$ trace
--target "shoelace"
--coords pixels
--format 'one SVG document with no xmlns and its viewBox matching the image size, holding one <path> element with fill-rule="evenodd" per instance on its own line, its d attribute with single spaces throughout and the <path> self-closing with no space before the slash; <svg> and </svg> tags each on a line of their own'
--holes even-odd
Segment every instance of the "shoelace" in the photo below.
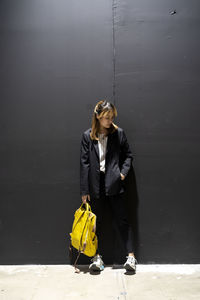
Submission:
<svg viewBox="0 0 200 300">
<path fill-rule="evenodd" d="M 93 262 L 97 262 L 97 261 L 99 258 L 102 262 L 102 258 L 101 260 L 102 256 L 100 254 L 99 256 L 95 256 L 90 260 Z"/>
<path fill-rule="evenodd" d="M 135 263 L 136 265 L 137 261 L 136 258 L 133 256 L 127 256 L 126 259 L 127 257 L 129 262 L 130 260 L 130 263 Z"/>
</svg>

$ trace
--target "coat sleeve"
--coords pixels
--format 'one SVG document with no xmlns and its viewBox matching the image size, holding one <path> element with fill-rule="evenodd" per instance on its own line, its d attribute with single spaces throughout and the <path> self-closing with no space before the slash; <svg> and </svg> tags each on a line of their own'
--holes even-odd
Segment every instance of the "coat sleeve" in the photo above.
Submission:
<svg viewBox="0 0 200 300">
<path fill-rule="evenodd" d="M 129 145 L 127 139 L 125 132 L 122 129 L 121 151 L 122 155 L 122 162 L 121 173 L 126 177 L 131 167 L 132 162 L 134 159 L 134 157 L 132 153 Z"/>
<path fill-rule="evenodd" d="M 87 137 L 85 133 L 83 133 L 81 142 L 80 151 L 80 194 L 83 195 L 89 194 L 89 184 L 88 180 L 89 168 L 89 143 Z"/>
</svg>

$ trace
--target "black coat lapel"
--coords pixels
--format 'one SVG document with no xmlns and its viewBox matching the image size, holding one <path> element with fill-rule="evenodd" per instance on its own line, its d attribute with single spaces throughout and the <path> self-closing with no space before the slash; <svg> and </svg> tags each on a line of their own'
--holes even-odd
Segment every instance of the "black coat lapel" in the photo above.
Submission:
<svg viewBox="0 0 200 300">
<path fill-rule="evenodd" d="M 97 158 L 98 156 L 98 162 L 99 160 L 99 152 L 98 141 L 97 140 L 93 140 L 93 145 L 96 152 Z"/>
<path fill-rule="evenodd" d="M 108 134 L 107 147 L 106 152 L 106 156 L 109 151 L 111 147 L 112 135 L 113 134 Z"/>
</svg>

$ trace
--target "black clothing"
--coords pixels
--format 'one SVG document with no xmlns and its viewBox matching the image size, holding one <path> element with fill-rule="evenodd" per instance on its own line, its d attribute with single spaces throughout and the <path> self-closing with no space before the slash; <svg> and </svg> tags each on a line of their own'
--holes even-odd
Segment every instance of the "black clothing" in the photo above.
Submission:
<svg viewBox="0 0 200 300">
<path fill-rule="evenodd" d="M 127 175 L 130 168 L 133 160 L 133 156 L 130 149 L 126 136 L 122 128 L 119 128 L 112 133 L 108 134 L 107 146 L 105 164 L 105 192 L 106 196 L 116 195 L 120 194 L 124 192 L 124 184 L 121 179 L 120 172 L 125 176 Z M 98 198 L 100 197 L 100 168 L 99 155 L 98 140 L 92 140 L 90 137 L 91 128 L 83 133 L 81 142 L 80 161 L 80 191 L 81 195 L 90 194 L 91 197 Z"/>
<path fill-rule="evenodd" d="M 91 198 L 90 204 L 91 202 L 92 211 L 96 214 L 97 218 L 96 227 L 96 232 L 98 239 L 98 248 L 97 253 L 101 252 L 102 241 L 104 234 L 102 231 L 102 218 L 104 214 L 104 210 L 107 204 L 108 204 L 110 210 L 112 214 L 112 221 L 113 219 L 112 226 L 115 223 L 117 226 L 125 248 L 127 254 L 133 252 L 133 233 L 127 218 L 123 199 L 121 194 L 110 196 L 105 196 L 105 176 L 104 172 L 100 172 L 100 198 L 98 199 Z"/>
</svg>

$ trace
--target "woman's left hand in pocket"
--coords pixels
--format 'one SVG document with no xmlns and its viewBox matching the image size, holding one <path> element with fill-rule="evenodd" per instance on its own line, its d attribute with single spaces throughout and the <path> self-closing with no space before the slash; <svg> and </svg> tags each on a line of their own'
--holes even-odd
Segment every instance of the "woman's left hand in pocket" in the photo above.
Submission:
<svg viewBox="0 0 200 300">
<path fill-rule="evenodd" d="M 120 172 L 121 180 L 124 180 L 125 178 L 125 176 L 121 173 Z"/>
</svg>

